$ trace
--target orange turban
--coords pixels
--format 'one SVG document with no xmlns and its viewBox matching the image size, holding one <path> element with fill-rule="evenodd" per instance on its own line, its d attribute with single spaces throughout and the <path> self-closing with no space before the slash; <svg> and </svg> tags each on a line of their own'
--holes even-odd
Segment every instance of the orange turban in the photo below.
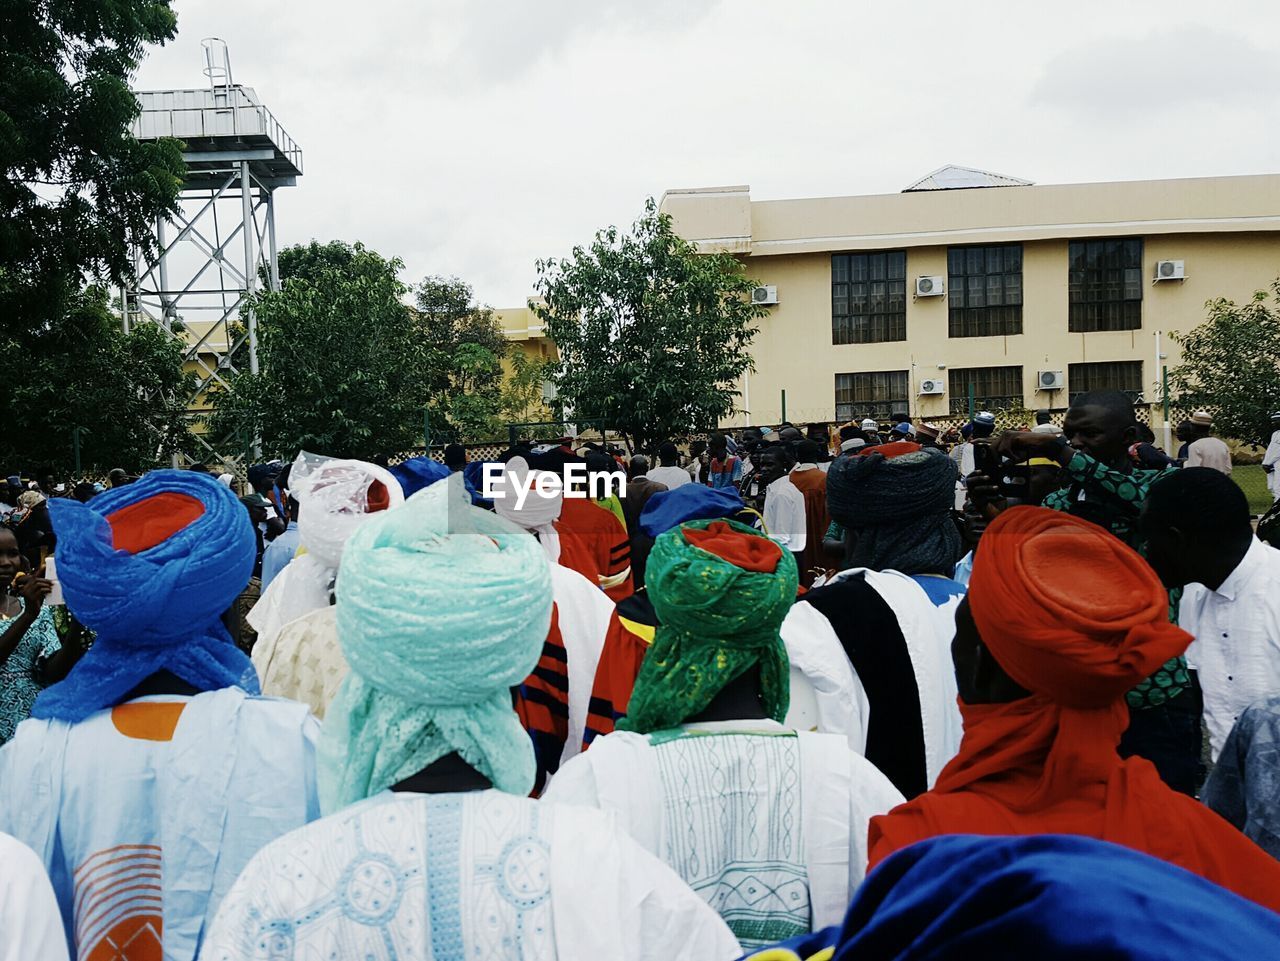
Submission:
<svg viewBox="0 0 1280 961">
<path fill-rule="evenodd" d="M 1168 597 L 1158 578 L 1140 555 L 1101 527 L 1062 512 L 1023 506 L 1004 511 L 986 530 L 975 560 L 968 596 L 973 617 L 983 639 L 995 659 L 1019 685 L 1067 707 L 1092 708 L 1107 706 L 1186 648 L 1192 637 L 1168 622 Z"/>
<path fill-rule="evenodd" d="M 869 823 L 869 861 L 872 868 L 891 853 L 920 840 L 942 834 L 1077 834 L 1125 845 L 1184 867 L 1273 910 L 1280 910 L 1280 864 L 1202 804 L 1165 786 L 1151 763 L 1136 756 L 1122 760 L 1116 749 L 1129 718 L 1123 694 L 1189 643 L 1190 635 L 1167 622 L 1167 597 L 1157 578 L 1140 556 L 1104 529 L 1067 514 L 1035 507 L 1015 507 L 1001 514 L 985 531 L 970 580 L 969 605 L 981 636 L 995 659 L 1031 696 L 1005 703 L 960 704 L 965 727 L 959 753 L 946 765 L 931 790 Z"/>
</svg>

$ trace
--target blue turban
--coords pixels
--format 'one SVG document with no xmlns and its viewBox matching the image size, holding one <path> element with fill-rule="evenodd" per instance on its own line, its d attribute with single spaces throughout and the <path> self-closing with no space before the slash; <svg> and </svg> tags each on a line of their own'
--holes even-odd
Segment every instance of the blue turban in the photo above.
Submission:
<svg viewBox="0 0 1280 961">
<path fill-rule="evenodd" d="M 351 670 L 326 714 L 320 746 L 320 797 L 326 813 L 371 796 L 454 751 L 502 791 L 524 796 L 534 787 L 535 767 L 532 744 L 513 709 L 510 689 L 525 679 L 537 663 L 550 625 L 552 602 L 550 562 L 536 538 L 496 515 L 470 506 L 460 478 L 422 490 L 400 506 L 368 520 L 348 541 L 337 581 L 336 617 L 338 638 Z"/>
<path fill-rule="evenodd" d="M 248 513 L 229 489 L 208 475 L 189 471 L 152 471 L 130 485 L 111 489 L 83 504 L 73 499 L 53 498 L 48 505 L 58 542 L 56 556 L 59 577 L 71 614 L 97 634 L 95 643 L 65 679 L 39 694 L 32 716 L 74 722 L 119 703 L 139 682 L 165 669 L 202 691 L 238 686 L 255 695 L 260 689 L 250 659 L 234 645 L 220 618 L 248 583 L 255 561 L 256 541 Z"/>
<path fill-rule="evenodd" d="M 649 498 L 640 514 L 640 525 L 645 534 L 656 539 L 661 534 L 688 521 L 729 517 L 733 517 L 746 508 L 737 491 L 729 488 L 715 489 L 697 484 L 683 484 L 673 490 L 659 491 Z"/>
<path fill-rule="evenodd" d="M 1011 838 L 952 835 L 929 839 L 897 852 L 876 869 L 859 888 L 842 925 L 802 937 L 761 954 L 773 961 L 821 956 L 836 961 L 898 961 L 904 959 L 963 961 L 979 958 L 1033 958 L 1037 961 L 1163 961 L 1173 958 L 1219 961 L 1275 957 L 1280 943 L 1280 916 L 1181 868 L 1130 849 L 1078 836 L 1046 835 Z"/>
<path fill-rule="evenodd" d="M 389 468 L 390 472 L 400 483 L 406 498 L 440 480 L 447 479 L 452 472 L 442 464 L 428 457 L 415 457 Z"/>
<path fill-rule="evenodd" d="M 482 497 L 480 492 L 483 488 L 483 473 L 486 462 L 480 461 L 471 461 L 466 464 L 462 471 L 463 478 L 473 504 L 477 506 L 493 510 L 493 500 Z"/>
</svg>

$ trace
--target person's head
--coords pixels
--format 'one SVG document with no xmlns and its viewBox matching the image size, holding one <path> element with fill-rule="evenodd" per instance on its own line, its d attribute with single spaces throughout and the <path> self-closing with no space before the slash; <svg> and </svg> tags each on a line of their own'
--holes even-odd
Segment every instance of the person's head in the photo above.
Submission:
<svg viewBox="0 0 1280 961">
<path fill-rule="evenodd" d="M 220 618 L 249 582 L 258 546 L 247 513 L 232 492 L 208 475 L 180 470 L 150 471 L 134 483 L 108 491 L 83 504 L 69 497 L 50 502 L 51 519 L 58 536 L 57 571 L 69 611 L 98 637 L 65 680 L 46 689 L 37 701 L 34 716 L 74 722 L 120 702 L 145 678 L 165 669 L 201 691 L 243 686 L 252 674 L 251 661 L 234 646 Z"/>
<path fill-rule="evenodd" d="M 1052 413 L 1048 410 L 1040 410 L 1035 413 L 1035 421 L 1036 425 L 1043 425 L 1052 423 Z"/>
<path fill-rule="evenodd" d="M 931 447 L 936 447 L 939 440 L 939 436 L 941 432 L 939 426 L 925 422 L 916 425 L 917 441 L 923 445 Z"/>
<path fill-rule="evenodd" d="M 817 463 L 822 457 L 825 449 L 816 442 L 812 440 L 803 440 L 796 445 L 795 452 L 798 463 Z"/>
<path fill-rule="evenodd" d="M 977 439 L 990 437 L 994 432 L 996 425 L 996 419 L 994 414 L 988 411 L 981 411 L 974 416 L 972 423 L 972 438 Z"/>
<path fill-rule="evenodd" d="M 1138 434 L 1132 401 L 1125 393 L 1113 389 L 1084 393 L 1073 402 L 1066 415 L 1063 427 L 1064 436 L 1073 448 L 1084 452 L 1111 468 L 1124 469 L 1128 464 L 1128 448 L 1137 442 Z"/>
<path fill-rule="evenodd" d="M 1175 438 L 1182 443 L 1186 443 L 1194 439 L 1189 421 L 1184 420 L 1178 423 L 1175 429 Z"/>
<path fill-rule="evenodd" d="M 900 441 L 834 460 L 827 474 L 827 505 L 830 516 L 846 529 L 846 566 L 898 571 L 905 574 L 950 574 L 965 552 L 958 528 L 952 518 L 957 470 L 955 463 L 940 451 Z"/>
<path fill-rule="evenodd" d="M 588 450 L 584 456 L 588 475 L 593 478 L 603 475 L 618 474 L 622 473 L 616 460 L 602 449 L 597 448 Z"/>
<path fill-rule="evenodd" d="M 700 439 L 694 439 L 689 446 L 689 452 L 691 457 L 695 459 L 700 458 L 708 449 L 709 445 L 707 441 Z"/>
<path fill-rule="evenodd" d="M 676 446 L 673 442 L 667 441 L 660 445 L 657 452 L 659 461 L 661 466 L 678 466 L 679 456 L 679 452 Z"/>
<path fill-rule="evenodd" d="M 451 443 L 444 448 L 443 455 L 443 462 L 451 471 L 456 472 L 463 470 L 467 462 L 466 449 L 461 444 Z"/>
<path fill-rule="evenodd" d="M 15 533 L 8 527 L 0 526 L 0 589 L 7 590 L 14 577 L 23 569 L 24 559 L 19 549 Z"/>
<path fill-rule="evenodd" d="M 256 526 L 265 523 L 268 518 L 266 499 L 260 494 L 256 492 L 238 498 L 246 510 L 252 524 Z"/>
<path fill-rule="evenodd" d="M 1002 512 L 987 528 L 975 557 L 965 611 L 957 613 L 957 632 L 953 647 L 959 692 L 966 704 L 1012 700 L 1020 688 L 1069 709 L 1102 710 L 1122 705 L 1125 693 L 1171 658 L 1183 652 L 1192 638 L 1168 621 L 1168 596 L 1157 576 L 1135 551 L 1100 527 L 1068 513 L 1021 505 Z M 984 664 L 986 653 L 995 664 Z"/>
<path fill-rule="evenodd" d="M 842 444 L 846 441 L 856 438 L 860 438 L 865 440 L 865 435 L 859 426 L 850 423 L 844 425 L 839 428 L 839 438 Z"/>
<path fill-rule="evenodd" d="M 642 455 L 635 455 L 630 459 L 629 466 L 629 473 L 631 478 L 638 478 L 647 473 L 650 468 L 648 459 Z"/>
<path fill-rule="evenodd" d="M 1205 410 L 1198 410 L 1191 415 L 1188 421 L 1189 434 L 1193 440 L 1211 436 L 1213 423 L 1211 414 Z"/>
<path fill-rule="evenodd" d="M 1154 444 L 1156 439 L 1153 430 L 1147 425 L 1140 422 L 1137 425 L 1137 438 L 1140 443 Z"/>
<path fill-rule="evenodd" d="M 528 676 L 538 661 L 551 621 L 553 600 L 550 561 L 535 539 L 497 515 L 471 506 L 461 483 L 436 483 L 407 502 L 372 519 L 350 538 L 336 590 L 335 631 L 351 672 L 328 711 L 319 749 L 319 784 L 322 809 L 328 813 L 386 789 L 448 755 L 457 754 L 499 790 L 524 797 L 534 788 L 536 770 L 532 745 L 512 706 L 510 690 Z"/>
<path fill-rule="evenodd" d="M 877 421 L 871 418 L 866 418 L 861 421 L 860 426 L 862 430 L 865 434 L 870 434 L 878 432 L 879 428 L 879 425 Z"/>
<path fill-rule="evenodd" d="M 714 434 L 710 439 L 708 446 L 708 451 L 713 458 L 723 461 L 727 458 L 728 452 L 728 438 L 722 434 Z"/>
<path fill-rule="evenodd" d="M 793 426 L 785 426 L 779 432 L 779 440 L 784 443 L 790 444 L 794 444 L 804 439 L 803 435 L 799 429 Z"/>
<path fill-rule="evenodd" d="M 789 704 L 789 661 L 778 629 L 797 596 L 798 574 L 794 557 L 771 539 L 730 519 L 693 520 L 659 535 L 648 558 L 645 581 L 647 592 L 659 622 L 652 645 L 641 665 L 620 729 L 643 733 L 674 728 L 705 709 L 727 685 L 750 672 L 758 672 L 760 697 L 765 714 L 781 722 Z"/>
<path fill-rule="evenodd" d="M 780 478 L 788 472 L 793 462 L 784 444 L 775 444 L 765 448 L 756 455 L 756 465 L 760 480 L 767 485 Z"/>
<path fill-rule="evenodd" d="M 295 465 L 292 480 L 292 495 L 298 499 L 298 534 L 302 547 L 325 567 L 334 570 L 338 569 L 348 542 L 354 533 L 376 515 L 404 502 L 403 488 L 394 475 L 373 463 L 356 460 L 332 459 L 312 465 Z"/>
<path fill-rule="evenodd" d="M 108 478 L 109 483 L 112 488 L 123 486 L 129 483 L 129 478 L 127 473 L 121 468 L 116 468 L 109 471 Z"/>
<path fill-rule="evenodd" d="M 749 455 L 760 443 L 762 438 L 762 434 L 759 428 L 749 427 L 743 430 L 741 434 L 741 441 L 740 445 L 745 452 Z"/>
<path fill-rule="evenodd" d="M 895 425 L 910 421 L 910 413 L 904 410 L 899 410 L 891 413 L 890 422 Z"/>
<path fill-rule="evenodd" d="M 667 531 L 689 521 L 734 518 L 744 511 L 745 506 L 738 491 L 733 488 L 717 489 L 697 484 L 685 484 L 669 490 L 656 492 L 647 500 L 639 518 L 640 529 L 647 536 L 655 539 Z"/>
<path fill-rule="evenodd" d="M 73 497 L 78 501 L 82 503 L 86 503 L 97 495 L 98 491 L 92 482 L 81 482 L 76 484 L 73 490 Z"/>
<path fill-rule="evenodd" d="M 1253 531 L 1248 501 L 1240 487 L 1229 477 L 1214 469 L 1203 467 L 1186 467 L 1151 484 L 1141 517 L 1141 531 L 1147 546 L 1146 559 L 1169 589 L 1202 582 L 1214 588 L 1239 564 L 1253 541 Z"/>
<path fill-rule="evenodd" d="M 247 472 L 247 479 L 252 490 L 264 496 L 270 492 L 282 467 L 276 462 L 265 463 L 252 465 Z"/>
</svg>

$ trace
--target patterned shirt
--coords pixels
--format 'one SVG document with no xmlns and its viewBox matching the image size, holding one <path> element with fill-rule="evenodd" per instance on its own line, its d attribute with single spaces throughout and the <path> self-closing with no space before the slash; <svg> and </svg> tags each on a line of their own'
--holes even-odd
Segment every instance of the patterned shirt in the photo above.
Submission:
<svg viewBox="0 0 1280 961">
<path fill-rule="evenodd" d="M 0 666 L 0 744 L 4 744 L 13 737 L 17 725 L 27 718 L 42 687 L 37 678 L 37 666 L 40 661 L 51 656 L 61 648 L 51 608 L 46 605 L 41 608 L 34 621 L 5 661 Z M 7 629 L 12 622 L 10 618 L 0 617 L 0 633 Z"/>
<path fill-rule="evenodd" d="M 1084 452 L 1076 450 L 1064 470 L 1073 482 L 1069 487 L 1053 492 L 1042 501 L 1043 507 L 1077 515 L 1106 527 L 1119 538 L 1141 553 L 1145 550 L 1137 526 L 1137 521 L 1151 485 L 1161 478 L 1177 470 L 1175 466 L 1152 470 L 1136 469 L 1126 472 L 1111 468 Z M 1186 660 L 1181 655 L 1170 660 L 1125 696 L 1130 707 L 1140 709 L 1160 706 L 1181 693 L 1189 684 Z M 1170 619 L 1176 624 L 1181 588 L 1170 592 Z"/>
</svg>

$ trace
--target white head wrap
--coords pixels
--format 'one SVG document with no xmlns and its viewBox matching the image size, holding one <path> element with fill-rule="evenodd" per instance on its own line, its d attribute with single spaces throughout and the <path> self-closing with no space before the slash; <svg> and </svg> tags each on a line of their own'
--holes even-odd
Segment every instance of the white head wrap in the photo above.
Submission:
<svg viewBox="0 0 1280 961">
<path fill-rule="evenodd" d="M 398 481 L 385 469 L 365 461 L 333 459 L 321 462 L 299 477 L 291 471 L 290 490 L 299 503 L 299 538 L 308 553 L 333 571 L 338 567 L 346 543 L 355 530 L 371 518 L 367 510 L 369 489 L 374 482 L 379 482 L 386 488 L 389 500 L 388 508 L 393 508 L 404 502 L 403 491 Z"/>
<path fill-rule="evenodd" d="M 329 605 L 330 593 L 346 543 L 356 530 L 378 514 L 367 513 L 369 488 L 376 481 L 386 487 L 389 509 L 404 503 L 403 491 L 398 481 L 385 469 L 363 461 L 325 458 L 302 452 L 295 462 L 290 474 L 290 492 L 299 502 L 298 537 L 306 552 L 294 558 L 272 582 L 247 617 L 259 638 L 254 650 L 263 658 L 269 657 L 280 630 L 295 619 Z"/>
<path fill-rule="evenodd" d="M 517 456 L 508 461 L 499 483 L 494 485 L 495 493 L 502 494 L 494 498 L 495 511 L 501 517 L 536 534 L 551 561 L 558 562 L 560 551 L 560 540 L 553 523 L 560 517 L 563 505 L 563 489 L 553 495 L 542 495 L 534 486 L 530 486 L 523 504 L 519 504 L 517 492 L 531 479 L 535 480 L 543 472 L 531 470 L 525 458 Z"/>
</svg>

